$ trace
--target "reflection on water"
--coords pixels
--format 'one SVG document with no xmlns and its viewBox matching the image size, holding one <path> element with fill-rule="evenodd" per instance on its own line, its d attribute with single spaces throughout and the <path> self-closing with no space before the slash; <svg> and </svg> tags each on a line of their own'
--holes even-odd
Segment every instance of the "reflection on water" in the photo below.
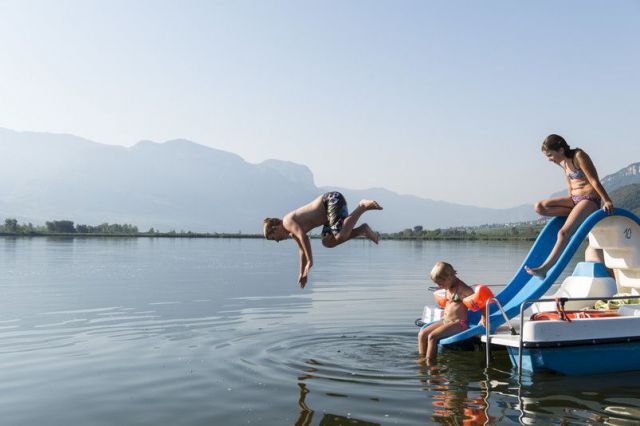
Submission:
<svg viewBox="0 0 640 426">
<path fill-rule="evenodd" d="M 487 415 L 488 405 L 486 401 L 488 393 L 483 382 L 478 382 L 482 390 L 474 396 L 469 393 L 469 381 L 463 377 L 457 377 L 446 368 L 428 367 L 429 378 L 425 380 L 426 387 L 432 394 L 433 415 L 432 420 L 437 423 L 470 425 L 485 424 L 490 420 L 493 424 L 494 418 Z"/>
<path fill-rule="evenodd" d="M 523 376 L 522 383 L 518 383 L 513 370 L 501 370 L 493 367 L 489 372 L 487 380 L 491 389 L 489 401 L 511 401 L 509 405 L 520 413 L 518 421 L 523 424 L 590 424 L 635 425 L 640 421 L 640 372 L 584 376 L 565 376 L 548 373 Z M 603 360 L 603 362 L 615 362 L 615 360 Z"/>
<path fill-rule="evenodd" d="M 417 365 L 415 318 L 431 300 L 426 274 L 437 260 L 449 260 L 469 283 L 482 282 L 498 287 L 508 281 L 528 250 L 530 243 L 439 242 L 383 242 L 379 247 L 360 240 L 331 250 L 321 249 L 313 240 L 316 262 L 307 290 L 296 288 L 297 261 L 295 244 L 270 244 L 260 240 L 110 239 L 0 239 L 0 356 L 2 372 L 0 410 L 3 425 L 44 424 L 175 424 L 188 425 L 223 424 L 369 425 L 380 424 L 637 424 L 640 413 L 640 376 L 634 373 L 581 378 L 548 375 L 526 376 L 520 386 L 505 353 L 495 352 L 491 370 L 485 371 L 484 352 L 443 351 L 434 366 Z"/>
<path fill-rule="evenodd" d="M 304 383 L 298 383 L 300 394 L 298 401 L 298 405 L 300 409 L 300 416 L 295 423 L 296 426 L 307 426 L 313 424 L 313 419 L 314 411 L 308 407 L 305 401 L 305 398 L 309 391 Z M 347 417 L 330 413 L 325 413 L 319 423 L 320 425 L 335 426 L 349 424 L 367 426 L 376 426 L 380 424 L 349 417 Z M 299 380 L 304 380 L 306 377 L 300 377 Z"/>
</svg>

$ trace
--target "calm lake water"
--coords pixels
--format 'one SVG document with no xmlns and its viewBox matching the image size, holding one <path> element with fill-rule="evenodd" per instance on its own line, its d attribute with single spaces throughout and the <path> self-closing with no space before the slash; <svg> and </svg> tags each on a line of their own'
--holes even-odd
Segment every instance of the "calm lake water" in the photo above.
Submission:
<svg viewBox="0 0 640 426">
<path fill-rule="evenodd" d="M 432 368 L 417 364 L 415 320 L 433 299 L 426 276 L 437 259 L 452 262 L 466 282 L 501 285 L 508 281 L 528 251 L 531 243 L 475 242 L 411 242 L 383 241 L 379 246 L 357 240 L 329 251 L 313 240 L 315 263 L 307 289 L 297 289 L 297 251 L 294 243 L 244 239 L 104 239 L 0 238 L 0 424 L 5 425 L 165 425 L 215 425 L 460 424 L 637 424 L 640 420 L 640 374 L 573 377 L 538 375 L 525 377 L 521 386 L 505 354 L 497 352 L 491 369 L 485 370 L 484 352 L 443 352 Z"/>
</svg>

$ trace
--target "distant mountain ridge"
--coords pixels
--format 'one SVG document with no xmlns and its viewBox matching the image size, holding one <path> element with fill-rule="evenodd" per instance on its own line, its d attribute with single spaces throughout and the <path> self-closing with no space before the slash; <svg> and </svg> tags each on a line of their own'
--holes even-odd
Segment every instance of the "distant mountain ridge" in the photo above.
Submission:
<svg viewBox="0 0 640 426">
<path fill-rule="evenodd" d="M 613 174 L 604 177 L 600 180 L 607 191 L 613 191 L 619 188 L 633 184 L 640 183 L 640 162 L 636 162 L 626 167 Z"/>
<path fill-rule="evenodd" d="M 73 136 L 0 130 L 0 216 L 21 218 L 39 223 L 53 219 L 69 219 L 79 223 L 99 224 L 105 221 L 136 224 L 142 229 L 152 226 L 164 230 L 177 229 L 200 231 L 258 232 L 262 218 L 256 216 L 256 212 L 275 210 L 281 214 L 292 203 L 303 203 L 317 194 L 311 173 L 304 166 L 288 167 L 288 163 L 274 160 L 258 165 L 249 164 L 237 155 L 182 140 L 174 140 L 159 144 L 145 140 L 130 148 L 98 144 Z M 273 188 L 292 188 L 292 193 Z M 289 175 L 280 169 L 289 170 Z"/>
<path fill-rule="evenodd" d="M 161 143 L 142 141 L 130 148 L 101 144 L 71 135 L 14 131 L 0 128 L 0 218 L 10 217 L 41 224 L 48 220 L 70 219 L 77 223 L 97 225 L 104 222 L 136 224 L 142 231 L 151 227 L 165 231 L 173 229 L 177 231 L 260 233 L 263 217 L 278 217 L 310 200 L 329 188 L 318 188 L 309 167 L 281 160 L 268 160 L 258 164 L 250 164 L 237 155 L 181 139 Z M 351 209 L 360 198 L 376 198 L 385 208 L 384 212 L 367 214 L 367 221 L 382 232 L 393 232 L 419 224 L 427 228 L 514 222 L 536 219 L 530 204 L 507 209 L 488 209 L 402 195 L 380 188 L 361 190 L 338 188 L 348 198 Z"/>
</svg>

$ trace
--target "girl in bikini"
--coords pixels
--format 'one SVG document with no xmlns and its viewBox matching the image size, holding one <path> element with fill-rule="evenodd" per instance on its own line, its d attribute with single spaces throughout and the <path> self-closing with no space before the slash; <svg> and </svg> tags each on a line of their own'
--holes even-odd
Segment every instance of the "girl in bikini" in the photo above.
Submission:
<svg viewBox="0 0 640 426">
<path fill-rule="evenodd" d="M 563 137 L 552 133 L 544 141 L 542 145 L 542 151 L 549 160 L 563 168 L 568 188 L 568 196 L 543 200 L 535 204 L 535 211 L 539 214 L 545 216 L 567 216 L 566 222 L 558 233 L 556 244 L 543 264 L 537 267 L 524 266 L 529 274 L 544 278 L 549 270 L 555 263 L 573 234 L 584 220 L 591 214 L 602 207 L 607 213 L 611 214 L 614 208 L 612 202 L 600 181 L 596 170 L 589 156 L 582 150 L 578 148 L 571 149 Z"/>
<path fill-rule="evenodd" d="M 449 263 L 443 262 L 438 262 L 433 268 L 431 272 L 431 280 L 441 288 L 446 289 L 446 304 L 443 315 L 443 319 L 426 327 L 419 332 L 418 338 L 419 362 L 432 361 L 436 358 L 437 354 L 438 341 L 446 337 L 456 334 L 469 328 L 467 317 L 467 307 L 462 303 L 464 298 L 470 295 L 474 294 L 474 290 L 457 277 L 454 268 Z"/>
</svg>

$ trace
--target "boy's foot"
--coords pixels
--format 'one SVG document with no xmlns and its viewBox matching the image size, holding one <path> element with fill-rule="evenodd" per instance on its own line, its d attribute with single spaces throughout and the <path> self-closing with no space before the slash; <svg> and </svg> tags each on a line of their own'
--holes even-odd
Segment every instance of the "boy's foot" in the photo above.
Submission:
<svg viewBox="0 0 640 426">
<path fill-rule="evenodd" d="M 366 210 L 380 210 L 384 209 L 374 200 L 370 200 L 364 199 L 359 202 L 359 206 L 363 207 Z"/>
<path fill-rule="evenodd" d="M 380 243 L 379 242 L 380 237 L 378 233 L 374 231 L 366 224 L 364 224 L 365 228 L 365 234 L 369 240 L 370 240 L 376 244 Z"/>
<path fill-rule="evenodd" d="M 525 271 L 529 274 L 537 277 L 543 280 L 546 276 L 547 270 L 540 267 L 536 268 L 530 268 L 527 266 L 525 266 Z"/>
</svg>

